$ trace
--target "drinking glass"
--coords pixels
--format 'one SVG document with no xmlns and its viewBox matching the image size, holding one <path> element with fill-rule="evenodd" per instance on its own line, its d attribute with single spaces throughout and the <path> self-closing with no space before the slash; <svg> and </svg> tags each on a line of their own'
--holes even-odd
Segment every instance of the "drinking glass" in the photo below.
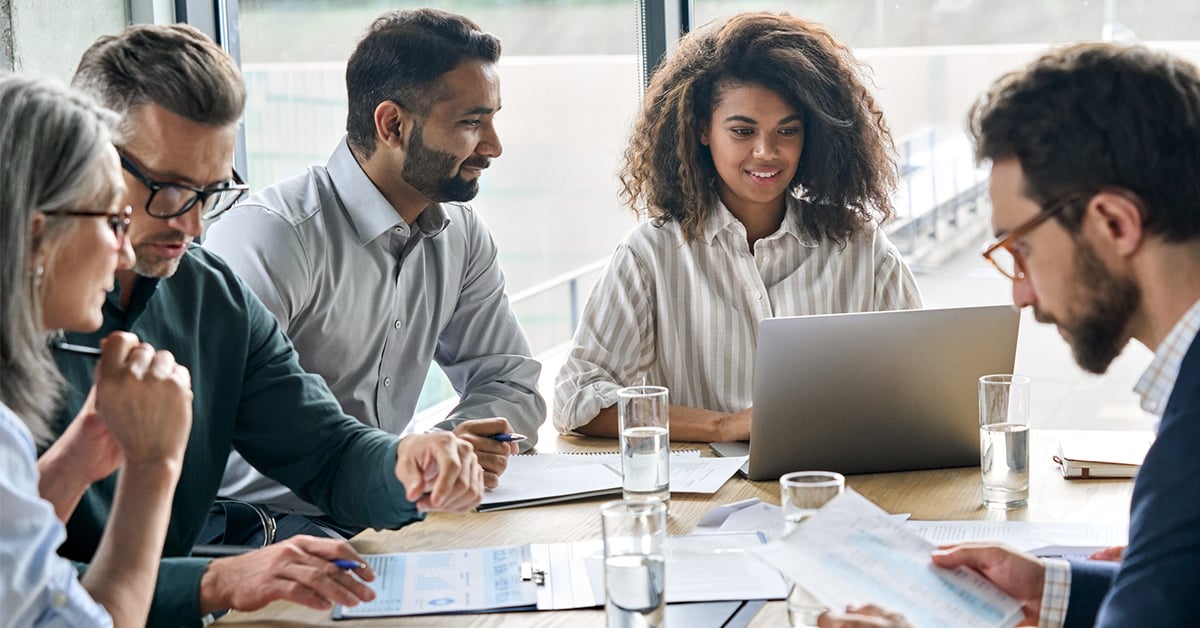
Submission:
<svg viewBox="0 0 1200 628">
<path fill-rule="evenodd" d="M 620 444 L 623 482 L 623 499 L 633 502 L 662 502 L 669 505 L 669 453 L 668 388 L 656 386 L 636 386 L 624 388 L 618 391 Z"/>
<path fill-rule="evenodd" d="M 982 490 L 983 504 L 988 507 L 1009 509 L 1026 506 L 1029 494 L 1029 421 L 1030 377 L 1007 374 L 984 375 L 979 380 L 979 406 Z"/>
<path fill-rule="evenodd" d="M 780 477 L 781 506 L 784 522 L 783 535 L 789 534 L 804 521 L 816 514 L 818 509 L 845 490 L 845 477 L 840 473 L 824 471 L 801 471 L 786 474 Z M 804 588 L 792 582 L 787 599 L 788 626 L 816 626 L 818 618 L 825 609 L 824 605 L 811 596 Z"/>
<path fill-rule="evenodd" d="M 605 605 L 608 628 L 654 628 L 663 626 L 665 621 L 665 573 L 666 503 L 656 501 L 644 502 L 612 501 L 601 506 L 604 549 Z"/>
</svg>

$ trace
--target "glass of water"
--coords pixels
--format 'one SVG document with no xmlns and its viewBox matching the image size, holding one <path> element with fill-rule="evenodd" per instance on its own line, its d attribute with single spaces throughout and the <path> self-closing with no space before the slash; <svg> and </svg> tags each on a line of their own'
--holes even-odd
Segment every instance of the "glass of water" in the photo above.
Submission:
<svg viewBox="0 0 1200 628">
<path fill-rule="evenodd" d="M 1029 490 L 1029 442 L 1030 378 L 1018 375 L 996 374 L 979 378 L 979 408 L 983 504 L 990 508 L 1015 508 L 1027 505 Z"/>
<path fill-rule="evenodd" d="M 819 508 L 844 491 L 845 479 L 841 473 L 822 471 L 801 471 L 786 474 L 780 477 L 781 508 L 784 520 L 783 535 L 789 534 L 804 521 L 816 514 Z M 825 609 L 824 605 L 814 598 L 802 586 L 792 583 L 787 600 L 788 626 L 816 626 L 818 618 Z"/>
<path fill-rule="evenodd" d="M 604 552 L 605 604 L 608 628 L 651 628 L 664 626 L 665 621 L 665 573 L 666 505 L 662 502 L 638 502 L 612 501 L 601 506 Z"/>
<path fill-rule="evenodd" d="M 669 505 L 669 451 L 668 388 L 656 386 L 637 386 L 624 388 L 618 391 L 619 405 L 618 409 L 623 483 L 623 499 L 633 502 L 661 502 Z"/>
</svg>

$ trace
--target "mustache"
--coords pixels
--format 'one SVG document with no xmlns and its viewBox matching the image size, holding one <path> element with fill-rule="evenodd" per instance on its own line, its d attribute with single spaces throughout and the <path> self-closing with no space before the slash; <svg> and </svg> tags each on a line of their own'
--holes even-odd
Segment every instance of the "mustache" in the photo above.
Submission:
<svg viewBox="0 0 1200 628">
<path fill-rule="evenodd" d="M 491 159 L 484 157 L 479 157 L 477 158 L 471 158 L 464 161 L 461 167 L 471 167 L 483 169 L 490 167 Z"/>
<path fill-rule="evenodd" d="M 139 242 L 139 244 L 189 244 L 193 238 L 189 235 L 181 231 L 172 231 L 158 234 L 157 234 Z"/>
<path fill-rule="evenodd" d="M 1034 316 L 1036 321 L 1043 324 L 1049 324 L 1058 325 L 1058 321 L 1051 315 L 1040 310 L 1035 307 L 1034 310 Z"/>
</svg>

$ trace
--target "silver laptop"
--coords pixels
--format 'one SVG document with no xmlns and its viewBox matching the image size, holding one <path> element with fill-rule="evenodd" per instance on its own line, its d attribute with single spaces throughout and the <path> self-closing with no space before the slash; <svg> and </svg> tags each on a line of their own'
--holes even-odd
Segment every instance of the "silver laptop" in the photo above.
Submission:
<svg viewBox="0 0 1200 628">
<path fill-rule="evenodd" d="M 743 471 L 751 480 L 773 480 L 793 470 L 830 470 L 845 473 L 867 473 L 979 465 L 977 379 L 984 374 L 1013 372 L 1020 311 L 1005 305 L 997 306 L 897 311 L 775 318 L 760 321 L 753 393 L 753 414 L 750 443 L 712 443 L 719 456 L 750 454 Z"/>
</svg>

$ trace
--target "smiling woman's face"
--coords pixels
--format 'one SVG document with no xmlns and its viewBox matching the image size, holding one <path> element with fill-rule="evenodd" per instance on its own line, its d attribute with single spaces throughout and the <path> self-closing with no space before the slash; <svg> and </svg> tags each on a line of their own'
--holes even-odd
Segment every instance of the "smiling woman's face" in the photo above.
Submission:
<svg viewBox="0 0 1200 628">
<path fill-rule="evenodd" d="M 801 116 L 776 93 L 758 85 L 731 84 L 722 87 L 707 130 L 701 134 L 701 143 L 709 147 L 718 176 L 718 193 L 723 203 L 738 217 L 761 211 L 779 212 L 783 207 L 783 199 L 797 170 L 804 143 L 804 130 Z"/>
</svg>

